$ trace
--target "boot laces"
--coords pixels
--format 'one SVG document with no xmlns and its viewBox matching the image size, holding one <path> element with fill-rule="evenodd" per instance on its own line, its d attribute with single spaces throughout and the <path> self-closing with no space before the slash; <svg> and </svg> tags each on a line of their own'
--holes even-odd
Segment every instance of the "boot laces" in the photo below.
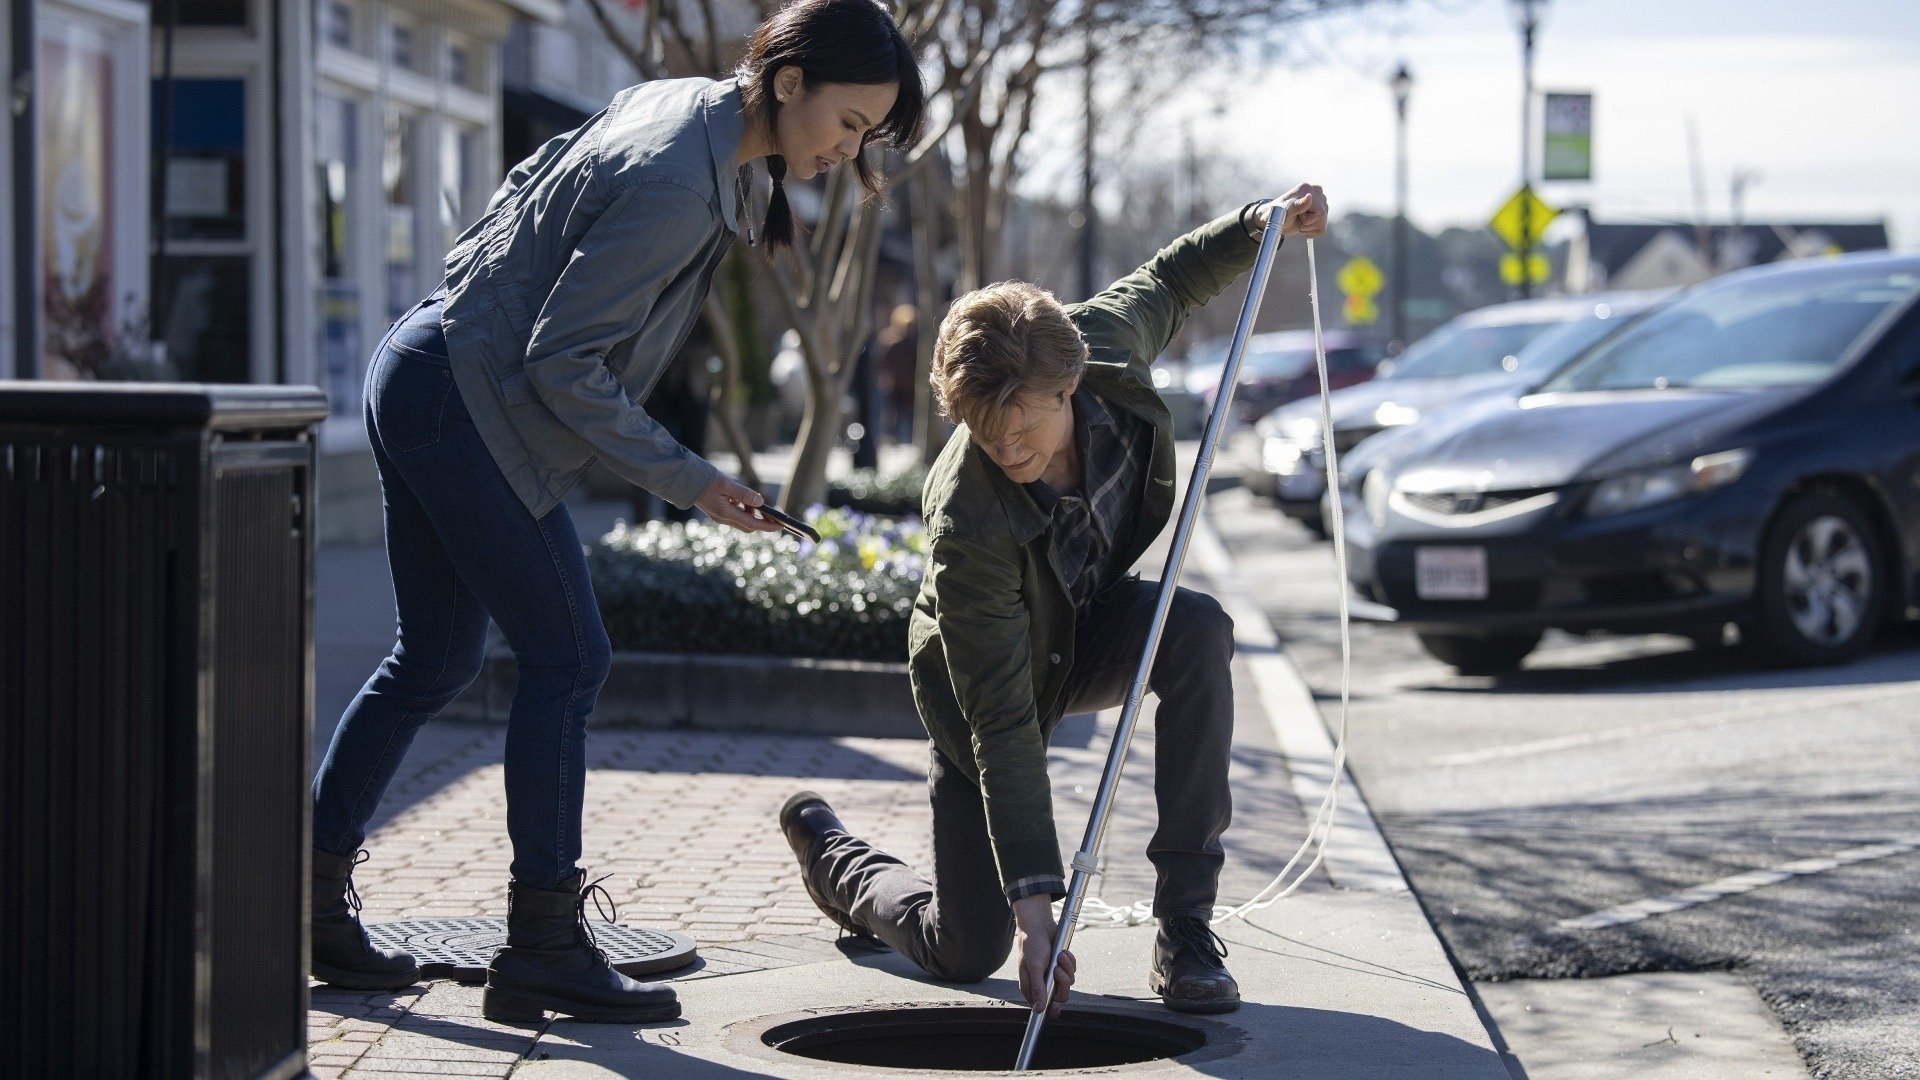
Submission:
<svg viewBox="0 0 1920 1080">
<path fill-rule="evenodd" d="M 582 941 L 590 949 L 604 962 L 610 962 L 607 953 L 598 944 L 586 912 L 586 902 L 591 896 L 596 910 L 607 923 L 617 923 L 617 907 L 609 892 L 599 884 L 614 875 L 608 874 L 587 884 L 581 889 L 578 909 L 578 927 Z"/>
<path fill-rule="evenodd" d="M 1228 954 L 1227 946 L 1206 920 L 1198 917 L 1177 917 L 1168 921 L 1166 928 L 1168 936 L 1178 947 L 1192 950 L 1211 966 L 1220 967 Z"/>
<path fill-rule="evenodd" d="M 365 849 L 359 849 L 350 864 L 345 882 L 345 897 L 350 913 L 357 917 L 362 907 L 362 902 L 354 882 L 353 869 L 370 860 L 370 852 Z"/>
</svg>

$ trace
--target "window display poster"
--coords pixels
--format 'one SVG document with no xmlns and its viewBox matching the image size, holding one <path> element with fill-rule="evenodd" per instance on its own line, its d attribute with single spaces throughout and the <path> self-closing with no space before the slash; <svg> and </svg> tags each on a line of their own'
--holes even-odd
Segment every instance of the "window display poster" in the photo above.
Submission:
<svg viewBox="0 0 1920 1080">
<path fill-rule="evenodd" d="M 112 147 L 115 134 L 113 109 L 114 60 L 109 39 L 83 23 L 51 18 L 41 32 L 39 64 L 42 91 L 38 95 L 42 263 L 45 291 L 45 347 L 40 371 L 48 379 L 96 379 L 113 361 L 119 345 L 115 313 Z"/>
</svg>

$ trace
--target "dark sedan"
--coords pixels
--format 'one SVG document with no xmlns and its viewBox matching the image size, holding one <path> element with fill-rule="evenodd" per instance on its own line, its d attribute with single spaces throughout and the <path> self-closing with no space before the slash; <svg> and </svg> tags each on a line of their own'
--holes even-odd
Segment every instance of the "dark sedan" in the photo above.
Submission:
<svg viewBox="0 0 1920 1080">
<path fill-rule="evenodd" d="M 1770 266 L 1731 274 L 1700 287 L 1592 350 L 1530 394 L 1457 410 L 1429 430 L 1363 448 L 1364 472 L 1348 473 L 1343 494 L 1357 617 L 1410 626 L 1431 654 L 1465 672 L 1490 673 L 1516 668 L 1546 629 L 1671 632 L 1715 638 L 1728 621 L 1776 663 L 1834 663 L 1858 654 L 1886 621 L 1903 617 L 1914 602 L 1920 540 L 1920 257 L 1878 253 Z"/>
</svg>

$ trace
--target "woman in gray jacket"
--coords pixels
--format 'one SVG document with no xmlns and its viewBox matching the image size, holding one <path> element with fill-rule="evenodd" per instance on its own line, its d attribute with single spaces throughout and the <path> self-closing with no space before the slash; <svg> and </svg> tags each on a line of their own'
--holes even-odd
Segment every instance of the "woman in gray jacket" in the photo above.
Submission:
<svg viewBox="0 0 1920 1080">
<path fill-rule="evenodd" d="M 366 388 L 365 416 L 383 491 L 386 539 L 398 613 L 398 643 L 344 714 L 314 784 L 312 973 L 324 982 L 355 988 L 400 989 L 419 978 L 416 960 L 368 941 L 351 879 L 371 817 L 416 732 L 479 675 L 489 615 L 515 650 L 519 675 L 506 735 L 507 829 L 513 845 L 507 943 L 489 966 L 484 1015 L 499 1022 L 538 1022 L 548 1010 L 586 1020 L 633 1023 L 679 1016 L 673 990 L 625 978 L 594 944 L 584 910 L 592 885 L 580 869 L 585 725 L 610 665 L 610 644 L 598 613 L 580 539 L 562 498 L 596 460 L 637 485 L 745 532 L 777 528 L 756 511 L 763 498 L 679 445 L 643 408 L 648 393 L 699 315 L 712 275 L 747 211 L 748 164 L 764 159 L 774 187 L 761 242 L 771 254 L 793 243 L 794 229 L 782 182 L 789 170 L 803 180 L 844 164 L 873 192 L 878 184 L 861 152 L 873 140 L 908 145 L 919 130 L 923 96 L 915 59 L 891 18 L 874 0 L 800 0 L 759 27 L 733 80 L 665 80 L 630 87 L 581 128 L 554 139 L 513 170 L 481 218 L 448 253 L 446 283 L 394 325 L 373 357 Z"/>
</svg>

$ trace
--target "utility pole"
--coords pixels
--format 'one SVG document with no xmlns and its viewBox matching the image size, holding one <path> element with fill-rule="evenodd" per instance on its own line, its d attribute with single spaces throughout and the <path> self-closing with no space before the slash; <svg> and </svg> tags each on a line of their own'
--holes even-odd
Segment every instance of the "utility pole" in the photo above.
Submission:
<svg viewBox="0 0 1920 1080">
<path fill-rule="evenodd" d="M 1407 107 L 1414 78 L 1403 60 L 1390 80 L 1395 99 L 1396 115 L 1396 212 L 1393 234 L 1393 262 L 1389 280 L 1393 290 L 1391 324 L 1391 337 L 1403 347 L 1407 343 L 1406 310 L 1410 280 L 1410 266 L 1408 256 L 1408 190 Z"/>
<path fill-rule="evenodd" d="M 1094 150 L 1096 122 L 1094 92 L 1095 45 L 1094 40 L 1094 4 L 1088 0 L 1082 13 L 1084 38 L 1083 73 L 1083 90 L 1085 117 L 1082 151 L 1083 155 L 1082 185 L 1080 210 L 1082 219 L 1079 254 L 1080 298 L 1085 299 L 1094 295 L 1097 233 L 1097 216 L 1094 204 Z"/>
<path fill-rule="evenodd" d="M 1522 37 L 1523 67 L 1522 119 L 1521 130 L 1521 189 L 1528 190 L 1531 184 L 1531 137 L 1533 86 L 1533 60 L 1536 35 L 1540 14 L 1548 0 L 1510 0 Z M 1537 239 L 1531 233 L 1531 213 L 1522 213 L 1520 227 L 1521 241 L 1518 254 L 1520 264 L 1519 295 L 1522 300 L 1532 297 L 1531 259 Z"/>
</svg>

